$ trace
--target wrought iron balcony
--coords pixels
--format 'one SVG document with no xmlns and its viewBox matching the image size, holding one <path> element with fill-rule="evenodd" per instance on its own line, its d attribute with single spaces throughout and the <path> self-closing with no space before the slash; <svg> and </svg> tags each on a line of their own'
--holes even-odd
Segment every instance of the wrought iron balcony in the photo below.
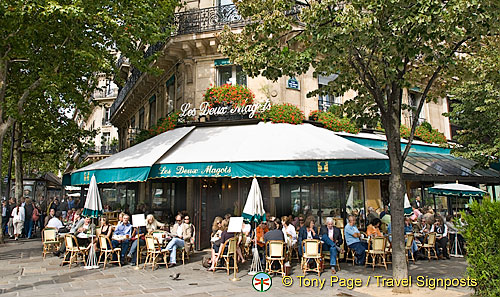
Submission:
<svg viewBox="0 0 500 297">
<path fill-rule="evenodd" d="M 226 25 L 234 26 L 235 25 L 242 26 L 246 23 L 238 13 L 235 5 L 225 5 L 223 6 L 212 7 L 203 9 L 189 10 L 185 12 L 176 13 L 174 17 L 174 26 L 175 30 L 172 35 L 180 35 L 194 33 L 198 33 L 210 31 L 220 30 Z"/>
</svg>

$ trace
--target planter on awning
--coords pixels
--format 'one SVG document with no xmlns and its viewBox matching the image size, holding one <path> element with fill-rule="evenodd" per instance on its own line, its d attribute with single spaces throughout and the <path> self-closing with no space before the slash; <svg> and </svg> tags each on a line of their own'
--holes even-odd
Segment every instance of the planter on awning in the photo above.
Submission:
<svg viewBox="0 0 500 297">
<path fill-rule="evenodd" d="M 265 123 L 255 124 L 179 128 L 162 134 L 117 154 L 79 170 L 72 175 L 72 184 L 88 183 L 93 173 L 100 183 L 144 181 L 149 178 L 188 177 L 229 177 L 233 178 L 260 177 L 330 177 L 384 175 L 390 174 L 388 158 L 384 155 L 336 135 L 332 131 L 307 124 L 298 125 Z"/>
</svg>

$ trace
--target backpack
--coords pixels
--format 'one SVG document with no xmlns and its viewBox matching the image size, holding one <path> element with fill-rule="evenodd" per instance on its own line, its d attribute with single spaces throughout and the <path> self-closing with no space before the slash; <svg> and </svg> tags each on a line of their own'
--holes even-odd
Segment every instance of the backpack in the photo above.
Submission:
<svg viewBox="0 0 500 297">
<path fill-rule="evenodd" d="M 35 207 L 33 210 L 32 216 L 32 220 L 34 221 L 38 221 L 40 217 L 38 209 Z"/>
</svg>

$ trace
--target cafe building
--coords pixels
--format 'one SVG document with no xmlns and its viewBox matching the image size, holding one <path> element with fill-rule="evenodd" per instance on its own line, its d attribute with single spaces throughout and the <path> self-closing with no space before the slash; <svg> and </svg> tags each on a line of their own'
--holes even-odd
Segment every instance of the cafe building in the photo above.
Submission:
<svg viewBox="0 0 500 297">
<path fill-rule="evenodd" d="M 258 178 L 266 210 L 270 215 L 307 214 L 342 217 L 346 216 L 346 199 L 350 199 L 348 211 L 363 209 L 365 193 L 373 180 L 389 174 L 389 162 L 385 155 L 346 139 L 327 129 L 308 123 L 299 125 L 267 123 L 254 120 L 244 120 L 239 122 L 215 123 L 197 123 L 170 130 L 93 164 L 73 172 L 70 177 L 72 185 L 84 186 L 89 184 L 91 176 L 95 174 L 104 204 L 108 204 L 114 209 L 126 209 L 132 213 L 152 212 L 160 220 L 171 222 L 177 211 L 186 210 L 192 217 L 197 229 L 197 243 L 199 248 L 208 246 L 211 225 L 214 217 L 228 214 L 240 216 L 245 203 L 253 177 Z"/>
</svg>

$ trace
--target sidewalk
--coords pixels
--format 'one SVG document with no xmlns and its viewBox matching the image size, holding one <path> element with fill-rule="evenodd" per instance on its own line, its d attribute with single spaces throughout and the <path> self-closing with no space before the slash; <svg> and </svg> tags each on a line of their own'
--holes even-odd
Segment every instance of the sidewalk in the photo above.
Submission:
<svg viewBox="0 0 500 297">
<path fill-rule="evenodd" d="M 272 278 L 273 284 L 269 291 L 262 293 L 258 292 L 251 286 L 252 278 L 248 274 L 249 264 L 245 263 L 237 275 L 241 280 L 235 283 L 229 280 L 232 276 L 228 276 L 224 271 L 208 272 L 201 265 L 202 255 L 208 255 L 207 251 L 197 252 L 186 265 L 181 265 L 168 269 L 163 266 L 152 272 L 151 268 L 144 270 L 136 270 L 131 266 L 120 267 L 111 265 L 104 270 L 86 270 L 79 266 L 74 266 L 70 269 L 66 266 L 59 266 L 62 260 L 49 254 L 44 261 L 41 255 L 42 245 L 39 238 L 33 240 L 7 241 L 5 245 L 0 245 L 0 295 L 5 296 L 149 296 L 278 296 L 290 295 L 339 296 L 393 296 L 391 288 L 377 287 L 375 276 L 391 277 L 391 270 L 386 271 L 382 268 L 375 268 L 355 267 L 347 263 L 341 263 L 341 271 L 336 274 L 339 278 L 348 280 L 358 278 L 363 282 L 363 287 L 353 289 L 339 288 L 338 283 L 331 287 L 331 272 L 325 271 L 321 276 L 321 280 L 325 280 L 322 288 L 300 286 L 298 276 L 302 276 L 298 264 L 294 261 L 292 273 L 293 285 L 289 287 L 283 286 L 281 276 Z M 420 275 L 432 278 L 462 278 L 467 264 L 460 258 L 450 260 L 421 261 L 410 265 L 410 274 L 415 278 Z M 418 287 L 414 282 L 411 290 L 412 294 L 403 296 L 469 296 L 473 290 L 458 287 L 445 290 L 440 288 L 433 290 Z M 180 273 L 179 280 L 172 280 L 169 276 Z M 308 274 L 306 278 L 310 280 L 318 278 L 313 274 Z M 368 276 L 371 280 L 370 285 L 366 287 Z"/>
</svg>

